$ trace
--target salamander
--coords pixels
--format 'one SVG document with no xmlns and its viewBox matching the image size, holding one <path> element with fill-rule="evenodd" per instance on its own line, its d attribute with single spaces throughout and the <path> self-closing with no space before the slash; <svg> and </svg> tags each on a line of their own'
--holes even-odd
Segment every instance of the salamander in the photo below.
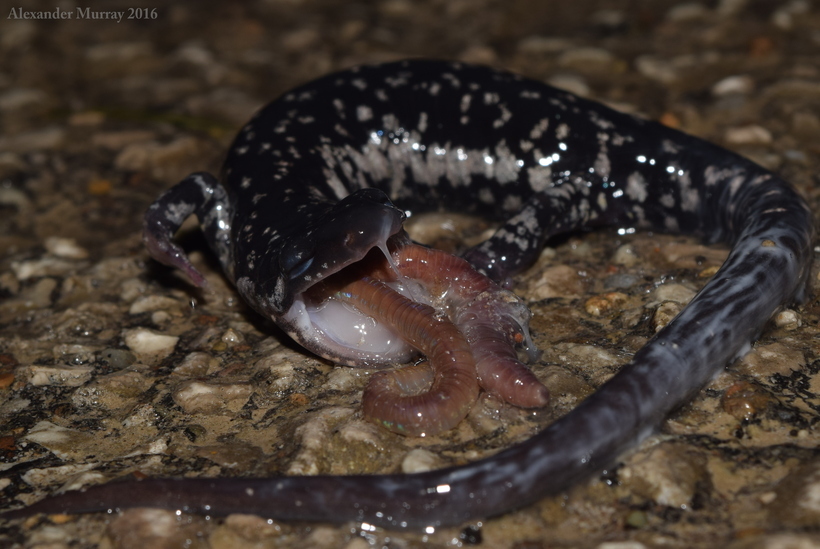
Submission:
<svg viewBox="0 0 820 549">
<path fill-rule="evenodd" d="M 348 365 L 406 360 L 414 350 L 385 330 L 355 355 L 344 349 L 344 336 L 324 337 L 334 329 L 313 324 L 310 298 L 313 285 L 373 256 L 389 257 L 405 216 L 424 210 L 459 210 L 501 222 L 495 235 L 462 255 L 472 266 L 500 284 L 533 263 L 547 240 L 554 235 L 603 226 L 699 235 L 708 243 L 726 242 L 732 247 L 726 262 L 676 318 L 660 331 L 612 378 L 569 413 L 529 439 L 475 463 L 412 474 L 250 478 L 155 478 L 102 485 L 60 495 L 6 514 L 8 518 L 38 512 L 88 512 L 139 506 L 159 507 L 213 515 L 252 513 L 275 519 L 340 522 L 356 521 L 389 528 L 433 528 L 501 514 L 559 492 L 615 462 L 620 454 L 648 436 L 668 414 L 689 400 L 729 363 L 746 353 L 770 317 L 781 307 L 805 299 L 812 255 L 813 219 L 807 204 L 787 182 L 743 157 L 686 134 L 508 72 L 466 64 L 426 60 L 412 60 L 350 69 L 326 76 L 287 93 L 261 110 L 240 132 L 230 150 L 220 180 L 206 173 L 194 173 L 157 200 L 146 214 L 146 239 L 153 256 L 185 270 L 198 285 L 205 281 L 170 238 L 185 218 L 196 213 L 212 249 L 243 298 L 310 349 Z M 526 333 L 527 314 L 506 314 L 519 337 Z"/>
</svg>

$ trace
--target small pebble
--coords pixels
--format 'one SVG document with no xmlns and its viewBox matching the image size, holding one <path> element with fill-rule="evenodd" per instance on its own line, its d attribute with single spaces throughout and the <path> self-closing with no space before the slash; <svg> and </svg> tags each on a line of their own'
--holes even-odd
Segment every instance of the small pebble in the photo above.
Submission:
<svg viewBox="0 0 820 549">
<path fill-rule="evenodd" d="M 604 278 L 604 286 L 606 289 L 613 290 L 627 289 L 634 286 L 640 282 L 640 278 L 635 275 L 627 273 L 617 273 Z"/>
<path fill-rule="evenodd" d="M 77 344 L 57 344 L 52 349 L 52 355 L 55 361 L 71 365 L 78 365 L 96 362 L 96 354 L 100 347 Z"/>
<path fill-rule="evenodd" d="M 114 151 L 123 149 L 125 147 L 137 143 L 150 142 L 156 138 L 156 132 L 149 130 L 122 130 L 118 131 L 100 132 L 95 134 L 92 138 L 92 143 L 95 147 L 99 147 Z"/>
<path fill-rule="evenodd" d="M 173 374 L 178 376 L 192 378 L 205 377 L 214 374 L 220 367 L 220 363 L 218 359 L 207 353 L 201 352 L 192 352 L 185 356 L 181 362 L 174 368 Z"/>
<path fill-rule="evenodd" d="M 720 97 L 736 94 L 746 95 L 752 92 L 754 88 L 754 80 L 750 77 L 746 75 L 734 75 L 722 79 L 715 83 L 710 90 L 713 96 Z"/>
<path fill-rule="evenodd" d="M 222 335 L 220 339 L 224 343 L 229 346 L 234 346 L 242 344 L 245 342 L 245 338 L 243 334 L 232 328 L 228 328 Z"/>
<path fill-rule="evenodd" d="M 126 349 L 109 348 L 101 351 L 99 354 L 100 359 L 106 362 L 112 369 L 122 369 L 131 365 L 136 362 L 136 358 L 134 354 Z"/>
<path fill-rule="evenodd" d="M 15 135 L 9 135 L 0 137 L 0 150 L 22 154 L 31 153 L 37 151 L 58 149 L 62 147 L 65 141 L 65 129 L 61 127 L 47 127 L 47 128 L 25 132 Z"/>
<path fill-rule="evenodd" d="M 138 298 L 133 302 L 129 309 L 129 314 L 133 315 L 160 310 L 179 310 L 187 306 L 180 301 L 166 296 L 154 295 L 147 295 Z"/>
<path fill-rule="evenodd" d="M 48 101 L 48 95 L 40 89 L 16 88 L 0 94 L 0 111 L 9 112 L 44 107 Z"/>
<path fill-rule="evenodd" d="M 739 420 L 750 420 L 767 407 L 769 403 L 774 401 L 770 395 L 753 384 L 745 381 L 741 381 L 734 384 L 725 391 L 721 401 L 723 410 Z"/>
<path fill-rule="evenodd" d="M 585 79 L 577 75 L 571 74 L 558 74 L 551 77 L 547 82 L 549 84 L 553 86 L 570 92 L 583 97 L 588 97 L 591 93 L 591 88 Z"/>
<path fill-rule="evenodd" d="M 173 393 L 173 400 L 187 413 L 192 414 L 196 413 L 211 414 L 226 411 L 236 412 L 246 404 L 252 393 L 252 387 L 247 384 L 229 384 L 211 383 L 196 381 L 192 381 L 181 384 Z"/>
<path fill-rule="evenodd" d="M 621 471 L 621 479 L 630 489 L 660 505 L 681 509 L 690 508 L 698 484 L 704 481 L 705 471 L 698 465 L 697 456 L 681 451 L 679 444 L 667 443 L 653 447 L 649 451 L 636 454 L 628 461 L 628 466 Z"/>
<path fill-rule="evenodd" d="M 166 179 L 173 178 L 183 167 L 181 166 L 186 160 L 196 158 L 200 145 L 198 141 L 191 137 L 184 136 L 176 139 L 167 144 L 150 141 L 133 143 L 125 147 L 117 156 L 114 162 L 116 169 L 124 171 L 142 171 L 147 172 L 157 179 Z"/>
<path fill-rule="evenodd" d="M 521 40 L 518 44 L 519 51 L 523 53 L 537 54 L 541 55 L 565 51 L 573 47 L 573 44 L 565 38 L 541 36 L 531 36 Z"/>
<path fill-rule="evenodd" d="M 644 76 L 648 78 L 659 82 L 665 85 L 672 85 L 679 79 L 679 73 L 676 67 L 668 60 L 649 54 L 639 55 L 635 60 L 635 65 L 637 70 Z"/>
<path fill-rule="evenodd" d="M 91 366 L 40 366 L 34 365 L 29 367 L 29 383 L 34 386 L 53 386 L 76 387 L 83 385 L 90 380 L 95 369 Z"/>
<path fill-rule="evenodd" d="M 775 325 L 778 327 L 788 331 L 794 330 L 802 326 L 802 321 L 800 315 L 795 311 L 791 309 L 785 309 L 777 314 L 774 319 Z"/>
<path fill-rule="evenodd" d="M 576 269 L 566 265 L 557 265 L 545 268 L 540 274 L 538 279 L 531 282 L 530 285 L 531 292 L 536 299 L 543 299 L 555 297 L 571 298 L 581 296 L 584 292 L 584 284 Z"/>
<path fill-rule="evenodd" d="M 666 17 L 667 21 L 678 23 L 685 22 L 696 21 L 708 18 L 710 14 L 710 10 L 700 3 L 692 2 L 687 3 L 681 3 L 673 7 L 667 12 Z"/>
<path fill-rule="evenodd" d="M 683 307 L 680 303 L 673 301 L 667 301 L 660 304 L 655 311 L 652 318 L 652 324 L 654 332 L 657 333 L 679 314 Z"/>
<path fill-rule="evenodd" d="M 733 145 L 763 145 L 770 144 L 773 139 L 771 132 L 762 126 L 756 125 L 745 126 L 727 129 L 724 136 L 726 142 Z"/>
<path fill-rule="evenodd" d="M 681 304 L 687 304 L 694 297 L 696 292 L 692 289 L 681 284 L 670 283 L 660 285 L 654 292 L 654 302 L 657 303 L 668 301 L 672 301 Z"/>
<path fill-rule="evenodd" d="M 646 547 L 643 543 L 636 541 L 617 541 L 613 542 L 604 542 L 597 545 L 594 549 L 646 549 Z"/>
<path fill-rule="evenodd" d="M 41 259 L 17 262 L 12 262 L 11 267 L 13 272 L 19 280 L 27 280 L 31 278 L 35 278 L 49 276 L 62 276 L 74 271 L 77 268 L 75 264 L 60 258 L 49 257 L 45 257 Z"/>
<path fill-rule="evenodd" d="M 609 69 L 615 64 L 617 60 L 611 52 L 602 48 L 585 47 L 570 49 L 561 54 L 558 59 L 558 64 L 563 67 L 584 73 L 605 71 Z"/>
<path fill-rule="evenodd" d="M 645 511 L 633 511 L 627 516 L 626 523 L 627 525 L 633 528 L 642 528 L 648 524 L 648 519 Z"/>
<path fill-rule="evenodd" d="M 441 467 L 441 459 L 433 453 L 423 448 L 416 448 L 407 453 L 402 462 L 401 468 L 403 473 L 408 474 L 424 472 Z"/>
<path fill-rule="evenodd" d="M 639 259 L 632 245 L 630 244 L 625 244 L 618 247 L 614 253 L 611 260 L 613 264 L 631 267 L 637 263 Z"/>
<path fill-rule="evenodd" d="M 177 336 L 171 336 L 157 333 L 144 328 L 137 328 L 126 330 L 123 335 L 125 343 L 137 356 L 151 357 L 157 359 L 170 355 L 173 351 L 179 339 Z"/>
<path fill-rule="evenodd" d="M 45 239 L 44 245 L 47 251 L 51 254 L 61 258 L 70 259 L 85 259 L 89 257 L 89 252 L 85 249 L 78 245 L 74 239 L 61 237 L 52 236 Z"/>
<path fill-rule="evenodd" d="M 94 454 L 99 445 L 97 437 L 101 436 L 99 432 L 72 429 L 61 426 L 46 420 L 41 420 L 31 427 L 22 439 L 43 446 L 60 459 L 72 460 L 84 457 L 89 454 Z"/>
<path fill-rule="evenodd" d="M 628 296 L 626 294 L 619 292 L 609 292 L 609 293 L 598 295 L 588 299 L 585 303 L 585 311 L 589 314 L 595 316 L 600 316 L 613 310 L 617 307 L 624 304 L 628 300 Z"/>
</svg>

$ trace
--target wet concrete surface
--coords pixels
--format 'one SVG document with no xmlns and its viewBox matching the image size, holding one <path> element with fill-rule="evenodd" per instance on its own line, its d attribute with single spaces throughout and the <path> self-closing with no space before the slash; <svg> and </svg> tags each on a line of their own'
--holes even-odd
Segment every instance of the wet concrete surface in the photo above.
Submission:
<svg viewBox="0 0 820 549">
<path fill-rule="evenodd" d="M 3 7 L 0 23 L 0 503 L 3 508 L 31 503 L 51 493 L 129 476 L 257 476 L 287 474 L 408 472 L 473 461 L 525 439 L 572 408 L 611 375 L 708 280 L 727 252 L 686 237 L 604 231 L 562 238 L 546 249 L 537 264 L 516 279 L 516 291 L 531 303 L 533 333 L 543 353 L 533 369 L 555 397 L 547 411 L 523 411 L 484 396 L 458 429 L 427 440 L 401 438 L 362 420 L 359 404 L 370 371 L 339 367 L 301 351 L 240 302 L 192 225 L 182 239 L 211 284 L 211 292 L 196 291 L 183 277 L 150 261 L 140 241 L 141 215 L 151 199 L 193 170 L 217 170 L 233 135 L 258 107 L 295 85 L 349 65 L 417 56 L 452 58 L 510 69 L 670 125 L 738 151 L 790 180 L 820 212 L 820 12 L 812 3 L 727 0 L 716 2 L 401 0 L 358 2 L 270 0 L 244 3 L 182 2 L 160 7 L 140 2 L 36 3 Z M 0 545 L 11 547 L 510 547 L 710 547 L 820 547 L 820 459 L 816 426 L 819 407 L 817 269 L 813 270 L 811 300 L 774 318 L 750 354 L 731 366 L 618 466 L 564 494 L 498 518 L 426 534 L 360 530 L 356 524 L 287 524 L 239 514 L 217 520 L 157 510 L 132 510 L 113 515 L 53 516 L 0 522 Z M 433 216 L 418 223 L 417 233 L 445 245 L 481 225 Z M 28 18 L 13 9 L 42 14 L 59 8 L 73 17 L 59 22 Z M 90 19 L 116 9 L 133 19 Z"/>
</svg>

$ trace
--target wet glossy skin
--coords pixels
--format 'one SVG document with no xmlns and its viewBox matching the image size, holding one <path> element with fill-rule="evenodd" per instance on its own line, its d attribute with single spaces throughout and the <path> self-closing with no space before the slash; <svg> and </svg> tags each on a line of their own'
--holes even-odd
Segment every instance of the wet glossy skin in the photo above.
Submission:
<svg viewBox="0 0 820 549">
<path fill-rule="evenodd" d="M 670 412 L 688 400 L 729 362 L 745 353 L 776 309 L 805 297 L 814 225 L 808 207 L 788 184 L 753 163 L 720 148 L 653 123 L 642 121 L 533 81 L 483 68 L 437 62 L 412 61 L 349 71 L 319 79 L 274 101 L 242 130 L 227 158 L 224 179 L 226 191 L 205 174 L 190 177 L 157 202 L 147 217 L 152 253 L 197 275 L 169 244 L 167 233 L 191 212 L 199 215 L 212 246 L 244 298 L 262 313 L 271 316 L 308 348 L 321 348 L 289 313 L 309 281 L 351 258 L 333 254 L 344 235 L 372 233 L 357 246 L 344 248 L 349 257 L 388 238 L 402 215 L 385 198 L 407 210 L 452 208 L 506 220 L 495 236 L 466 254 L 466 259 L 498 281 L 530 265 L 549 236 L 578 229 L 607 225 L 699 234 L 708 242 L 726 241 L 734 246 L 722 268 L 676 319 L 659 332 L 619 373 L 573 411 L 532 438 L 487 459 L 463 466 L 409 475 L 286 477 L 259 479 L 158 479 L 97 487 L 44 501 L 11 516 L 40 512 L 82 512 L 145 505 L 218 515 L 241 511 L 279 519 L 364 522 L 394 528 L 424 528 L 501 514 L 562 490 L 613 462 L 619 454 L 649 434 Z"/>
</svg>

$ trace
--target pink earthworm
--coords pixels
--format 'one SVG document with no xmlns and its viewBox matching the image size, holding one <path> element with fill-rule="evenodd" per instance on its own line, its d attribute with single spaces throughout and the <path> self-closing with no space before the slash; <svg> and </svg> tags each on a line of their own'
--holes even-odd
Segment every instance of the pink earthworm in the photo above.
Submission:
<svg viewBox="0 0 820 549">
<path fill-rule="evenodd" d="M 406 298 L 383 282 L 365 277 L 350 282 L 337 294 L 338 298 L 351 303 L 362 312 L 391 326 L 403 339 L 426 355 L 433 372 L 431 377 L 421 366 L 381 372 L 374 375 L 365 389 L 362 404 L 365 417 L 397 433 L 413 436 L 433 435 L 451 429 L 464 419 L 477 399 L 479 388 L 475 372 L 475 364 L 469 344 L 464 336 L 454 324 L 431 307 Z M 407 394 L 408 390 L 417 390 L 425 385 L 425 376 L 433 378 L 429 390 L 418 394 Z"/>
<path fill-rule="evenodd" d="M 476 360 L 476 373 L 479 383 L 484 390 L 516 406 L 527 408 L 547 406 L 549 400 L 549 392 L 528 367 L 517 359 L 516 345 L 524 343 L 530 352 L 534 350 L 526 326 L 530 313 L 520 299 L 477 271 L 465 260 L 441 251 L 416 245 L 407 245 L 393 254 L 401 275 L 424 282 L 430 291 L 443 295 L 450 305 L 450 317 L 466 337 Z"/>
</svg>

